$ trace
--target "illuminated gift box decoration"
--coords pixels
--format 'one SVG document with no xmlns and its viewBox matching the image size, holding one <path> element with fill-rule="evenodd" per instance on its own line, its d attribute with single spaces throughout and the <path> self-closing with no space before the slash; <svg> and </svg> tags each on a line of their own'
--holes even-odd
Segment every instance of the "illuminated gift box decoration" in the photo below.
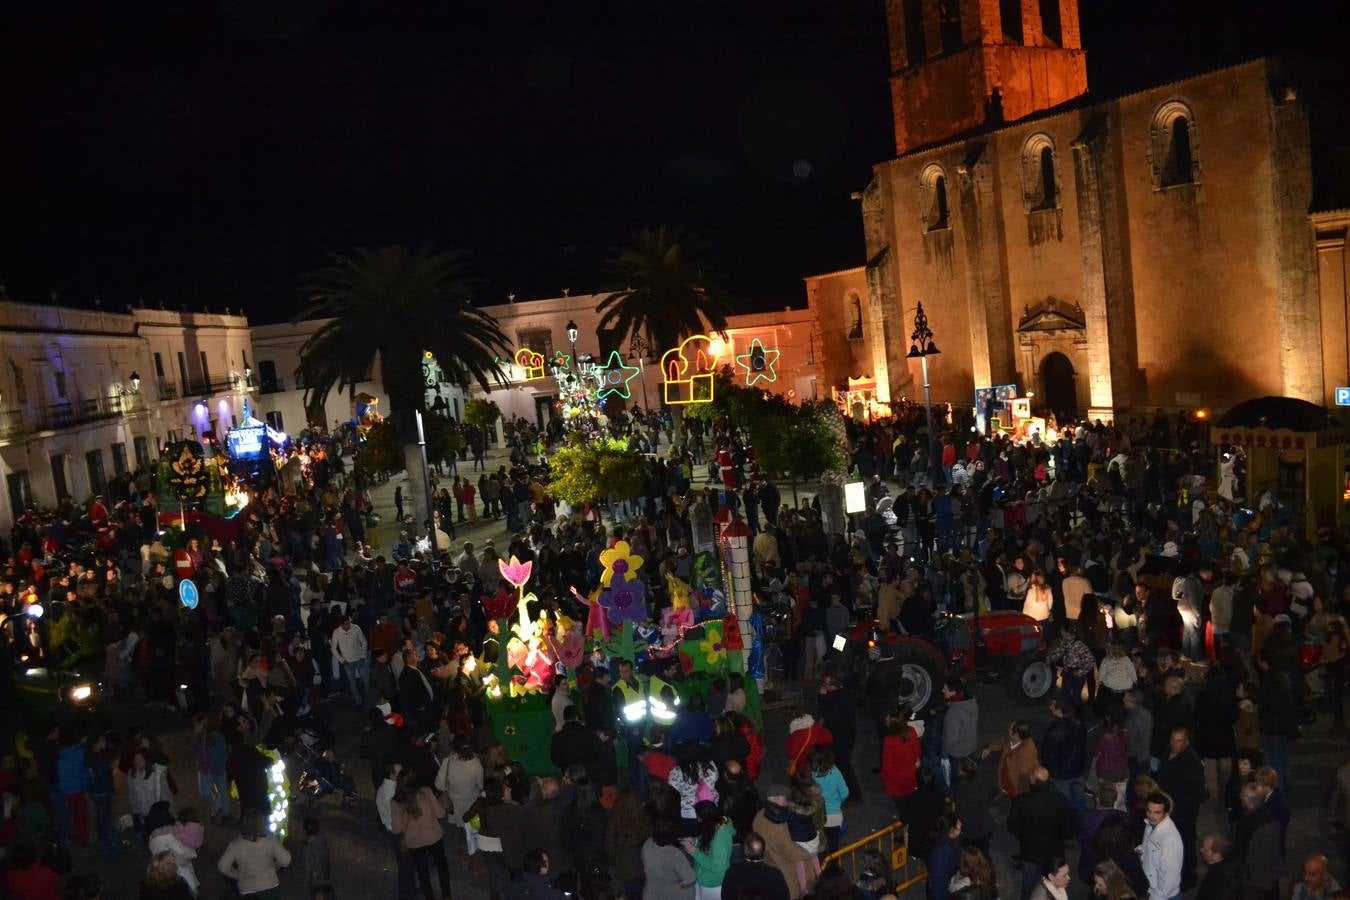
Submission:
<svg viewBox="0 0 1350 900">
<path fill-rule="evenodd" d="M 514 357 L 515 362 L 524 372 L 522 380 L 528 381 L 545 378 L 545 358 L 542 354 L 527 347 L 518 349 Z"/>
<path fill-rule="evenodd" d="M 725 342 L 707 335 L 695 335 L 685 339 L 678 347 L 670 349 L 663 355 L 661 363 L 664 382 L 664 397 L 667 404 L 692 404 L 711 403 L 714 398 L 714 374 L 718 358 L 725 349 Z"/>
</svg>

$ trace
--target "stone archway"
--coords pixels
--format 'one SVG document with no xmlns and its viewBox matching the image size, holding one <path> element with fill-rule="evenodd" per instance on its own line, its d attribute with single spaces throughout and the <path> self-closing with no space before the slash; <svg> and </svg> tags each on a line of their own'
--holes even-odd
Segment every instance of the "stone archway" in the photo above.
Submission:
<svg viewBox="0 0 1350 900">
<path fill-rule="evenodd" d="M 1076 373 L 1069 358 L 1061 352 L 1055 351 L 1048 353 L 1041 361 L 1039 379 L 1041 392 L 1038 398 L 1043 409 L 1054 413 L 1056 420 L 1061 422 L 1070 421 L 1077 417 L 1079 407 L 1077 393 Z"/>
</svg>

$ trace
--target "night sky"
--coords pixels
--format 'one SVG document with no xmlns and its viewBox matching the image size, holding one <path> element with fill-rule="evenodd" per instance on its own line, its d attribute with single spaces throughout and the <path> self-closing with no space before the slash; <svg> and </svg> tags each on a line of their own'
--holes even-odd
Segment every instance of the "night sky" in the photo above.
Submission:
<svg viewBox="0 0 1350 900">
<path fill-rule="evenodd" d="M 35 3 L 11 8 L 0 32 L 0 188 L 7 234 L 0 246 L 0 279 L 13 299 L 87 306 L 97 294 L 107 309 L 134 303 L 242 308 L 258 321 L 279 321 L 296 311 L 296 276 L 324 263 L 325 253 L 398 242 L 468 248 L 486 280 L 483 302 L 596 291 L 607 250 L 641 227 L 665 224 L 693 230 L 713 244 L 717 272 L 747 311 L 804 303 L 801 276 L 862 263 L 861 227 L 853 192 L 866 187 L 872 165 L 893 157 L 883 0 L 820 0 L 814 3 L 349 3 L 296 0 L 217 4 L 194 1 L 162 5 L 103 4 L 103 10 Z M 1205 0 L 1081 0 L 1092 93 L 1103 96 L 1275 50 L 1335 59 L 1348 31 L 1331 0 L 1260 2 Z M 1339 66 L 1322 70 L 1328 79 L 1344 78 Z"/>
</svg>

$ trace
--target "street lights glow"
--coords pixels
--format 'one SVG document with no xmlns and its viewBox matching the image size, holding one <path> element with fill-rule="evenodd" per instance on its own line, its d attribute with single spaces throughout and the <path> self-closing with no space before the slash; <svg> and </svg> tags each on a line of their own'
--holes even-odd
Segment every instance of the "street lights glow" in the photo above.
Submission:
<svg viewBox="0 0 1350 900">
<path fill-rule="evenodd" d="M 566 331 L 571 347 L 571 353 L 570 364 L 572 368 L 575 368 L 576 362 L 576 344 L 579 334 L 578 326 L 570 318 L 566 326 Z"/>
</svg>

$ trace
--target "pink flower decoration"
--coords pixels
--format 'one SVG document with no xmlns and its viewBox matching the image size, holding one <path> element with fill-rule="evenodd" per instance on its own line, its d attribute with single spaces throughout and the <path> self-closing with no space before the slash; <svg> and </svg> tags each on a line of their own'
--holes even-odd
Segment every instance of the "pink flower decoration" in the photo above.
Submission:
<svg viewBox="0 0 1350 900">
<path fill-rule="evenodd" d="M 532 561 L 520 562 L 513 554 L 509 562 L 499 559 L 498 563 L 500 572 L 504 579 L 519 589 L 530 580 L 532 568 Z"/>
</svg>

